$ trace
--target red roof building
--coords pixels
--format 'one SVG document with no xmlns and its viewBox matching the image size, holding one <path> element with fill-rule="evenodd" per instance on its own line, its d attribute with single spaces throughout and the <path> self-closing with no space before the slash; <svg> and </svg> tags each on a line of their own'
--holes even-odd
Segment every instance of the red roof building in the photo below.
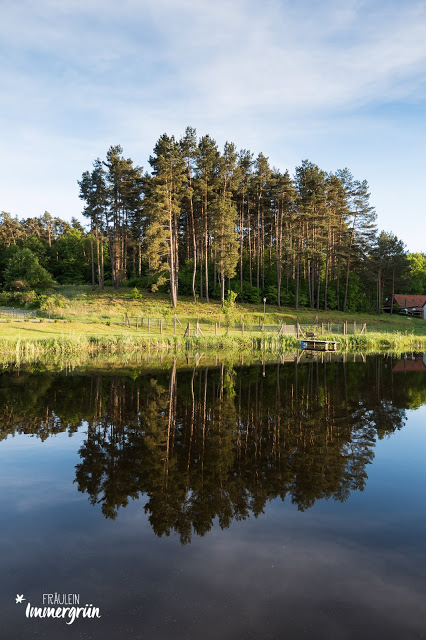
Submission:
<svg viewBox="0 0 426 640">
<path fill-rule="evenodd" d="M 396 362 L 393 366 L 392 370 L 394 373 L 409 372 L 426 372 L 426 354 L 413 357 L 402 358 Z"/>
<path fill-rule="evenodd" d="M 404 309 L 409 313 L 413 315 L 420 316 L 426 319 L 426 295 L 395 294 L 393 298 L 387 298 L 383 308 L 384 311 L 390 311 L 391 306 L 398 306 L 401 310 Z"/>
</svg>

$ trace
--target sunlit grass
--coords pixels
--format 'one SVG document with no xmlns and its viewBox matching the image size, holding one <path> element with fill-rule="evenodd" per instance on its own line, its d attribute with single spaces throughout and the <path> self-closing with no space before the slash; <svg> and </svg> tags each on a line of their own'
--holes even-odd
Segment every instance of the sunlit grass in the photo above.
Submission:
<svg viewBox="0 0 426 640">
<path fill-rule="evenodd" d="M 118 290 L 108 286 L 101 294 L 88 285 L 65 285 L 58 288 L 57 292 L 62 298 L 62 305 L 52 310 L 51 317 L 96 322 L 122 322 L 126 313 L 133 318 L 139 317 L 166 318 L 172 317 L 175 311 L 171 306 L 169 297 L 164 294 L 141 291 L 142 300 L 133 300 L 132 289 L 125 287 Z M 413 331 L 421 335 L 426 333 L 426 323 L 419 319 L 406 316 L 384 314 L 379 316 L 363 313 L 346 313 L 335 311 L 318 311 L 304 308 L 297 311 L 289 308 L 266 305 L 265 318 L 263 304 L 242 304 L 237 304 L 229 313 L 231 322 L 256 323 L 265 319 L 265 324 L 279 324 L 283 322 L 293 325 L 297 320 L 302 324 L 311 324 L 318 318 L 318 322 L 349 323 L 367 323 L 370 330 L 378 329 L 383 330 Z M 182 320 L 195 319 L 198 315 L 201 322 L 219 322 L 219 315 L 224 320 L 224 312 L 218 300 L 207 303 L 201 301 L 194 303 L 192 298 L 180 296 L 176 311 L 178 318 Z"/>
<path fill-rule="evenodd" d="M 317 334 L 339 342 L 339 349 L 347 351 L 400 351 L 426 348 L 426 321 L 403 316 L 357 314 L 332 311 L 318 313 L 311 309 L 293 310 L 266 305 L 265 314 L 263 305 L 237 305 L 226 314 L 217 301 L 209 303 L 201 302 L 194 303 L 190 298 L 180 298 L 176 312 L 165 295 L 142 292 L 142 300 L 135 300 L 131 289 L 125 288 L 118 291 L 108 287 L 101 295 L 89 286 L 64 286 L 57 289 L 60 304 L 51 310 L 48 317 L 35 320 L 15 321 L 2 317 L 0 323 L 0 348 L 3 354 L 17 354 L 24 359 L 31 354 L 65 354 L 136 353 L 151 349 L 163 352 L 192 352 L 196 350 L 216 351 L 278 353 L 299 347 L 299 340 L 293 335 L 278 336 L 278 330 L 282 323 L 293 326 L 297 323 L 312 326 Z M 358 335 L 364 322 L 367 326 L 367 334 Z M 349 335 L 343 335 L 343 322 L 347 322 Z M 191 335 L 184 334 L 189 322 L 191 327 Z M 198 320 L 201 332 L 194 336 Z M 174 323 L 174 313 L 180 322 Z"/>
</svg>

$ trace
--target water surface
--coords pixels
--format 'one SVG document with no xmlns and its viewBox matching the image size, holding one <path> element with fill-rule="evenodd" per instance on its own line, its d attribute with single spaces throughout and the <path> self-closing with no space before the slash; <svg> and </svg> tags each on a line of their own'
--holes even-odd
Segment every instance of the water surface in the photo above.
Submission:
<svg viewBox="0 0 426 640">
<path fill-rule="evenodd" d="M 426 575 L 425 426 L 426 380 L 423 357 L 404 359 L 373 357 L 344 362 L 337 357 L 303 360 L 245 367 L 235 364 L 162 368 L 154 363 L 123 372 L 69 371 L 54 373 L 13 368 L 0 375 L 0 612 L 4 638 L 196 638 L 422 638 L 426 636 Z M 43 593 L 80 594 L 82 604 L 90 603 L 100 608 L 101 619 L 76 621 L 25 619 L 25 604 L 41 606 Z M 25 603 L 15 604 L 15 594 L 24 594 Z"/>
</svg>

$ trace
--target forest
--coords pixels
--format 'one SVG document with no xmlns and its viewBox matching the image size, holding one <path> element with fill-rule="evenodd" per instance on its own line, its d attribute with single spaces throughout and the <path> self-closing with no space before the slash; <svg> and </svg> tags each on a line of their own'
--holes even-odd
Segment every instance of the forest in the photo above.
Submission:
<svg viewBox="0 0 426 640">
<path fill-rule="evenodd" d="M 20 220 L 5 211 L 0 216 L 0 283 L 4 291 L 2 304 L 14 298 L 28 306 L 36 305 L 39 292 L 61 284 L 91 284 L 96 288 L 129 286 L 170 293 L 171 306 L 176 307 L 179 296 L 191 296 L 194 301 L 231 298 L 247 303 L 259 303 L 264 299 L 270 304 L 295 308 L 308 307 L 319 310 L 381 312 L 384 299 L 394 293 L 426 294 L 426 255 L 407 253 L 403 242 L 390 232 L 378 231 L 367 180 L 353 176 L 347 167 L 330 174 L 306 159 L 295 168 L 294 175 L 271 166 L 265 155 L 237 149 L 233 143 L 226 143 L 222 151 L 208 134 L 198 138 L 195 129 L 188 127 L 181 139 L 163 134 L 158 140 L 149 159 L 150 171 L 146 171 L 124 156 L 122 146 L 110 146 L 104 160 L 98 157 L 77 181 L 86 225 L 74 218 L 67 222 L 46 212 L 42 216 Z"/>
</svg>

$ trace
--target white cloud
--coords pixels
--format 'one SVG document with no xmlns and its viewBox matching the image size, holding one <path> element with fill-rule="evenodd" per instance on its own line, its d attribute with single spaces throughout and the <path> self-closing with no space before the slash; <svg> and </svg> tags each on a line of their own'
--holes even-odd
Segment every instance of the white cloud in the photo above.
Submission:
<svg viewBox="0 0 426 640">
<path fill-rule="evenodd" d="M 336 0 L 292 2 L 281 0 L 268 0 L 261 4 L 252 0 L 156 0 L 88 1 L 42 0 L 38 2 L 3 0 L 0 39 L 2 46 L 0 122 L 5 145 L 12 153 L 0 161 L 6 186 L 0 208 L 18 209 L 13 204 L 19 199 L 19 215 L 35 215 L 29 202 L 38 203 L 53 190 L 63 191 L 62 213 L 70 208 L 67 203 L 73 201 L 71 215 L 77 214 L 76 180 L 97 155 L 103 155 L 109 145 L 120 142 L 139 164 L 145 165 L 154 142 L 164 130 L 180 135 L 188 123 L 222 142 L 232 138 L 238 145 L 278 157 L 280 148 L 297 148 L 297 130 L 337 127 L 355 110 L 393 101 L 424 100 L 424 68 L 426 60 L 426 2 L 411 2 L 347 0 L 343 5 Z M 21 152 L 29 161 L 44 152 L 43 173 L 33 161 L 27 193 L 16 194 Z M 82 157 L 89 148 L 95 150 L 82 165 Z M 299 151 L 296 163 L 306 154 Z"/>
</svg>

